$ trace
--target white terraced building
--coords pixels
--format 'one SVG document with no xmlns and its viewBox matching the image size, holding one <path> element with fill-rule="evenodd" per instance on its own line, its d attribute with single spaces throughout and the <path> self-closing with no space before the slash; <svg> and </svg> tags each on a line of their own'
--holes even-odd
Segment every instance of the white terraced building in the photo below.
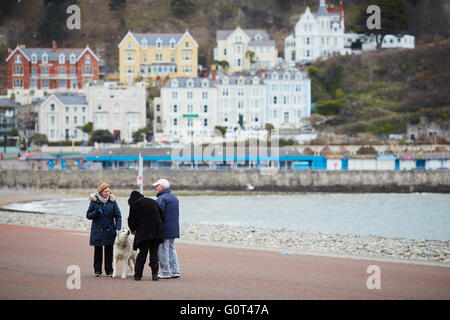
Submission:
<svg viewBox="0 0 450 320">
<path fill-rule="evenodd" d="M 266 124 L 270 123 L 277 129 L 297 129 L 303 127 L 302 120 L 311 115 L 311 84 L 310 79 L 298 69 L 293 68 L 280 71 L 273 70 L 260 75 L 221 76 L 215 80 L 203 78 L 184 79 L 180 78 L 171 79 L 161 90 L 161 96 L 153 99 L 155 114 L 154 119 L 155 141 L 186 141 L 186 138 L 197 137 L 213 137 L 215 126 L 222 126 L 226 128 L 228 137 L 235 136 L 239 139 L 265 129 Z"/>
</svg>

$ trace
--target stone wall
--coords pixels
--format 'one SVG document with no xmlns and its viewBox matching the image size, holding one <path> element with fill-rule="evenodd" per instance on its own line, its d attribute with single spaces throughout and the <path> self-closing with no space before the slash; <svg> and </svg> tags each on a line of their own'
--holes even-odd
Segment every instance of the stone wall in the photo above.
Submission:
<svg viewBox="0 0 450 320">
<path fill-rule="evenodd" d="M 166 178 L 171 182 L 173 190 L 220 190 L 235 191 L 246 190 L 248 185 L 252 185 L 255 191 L 288 191 L 313 192 L 450 192 L 450 175 L 448 170 L 436 171 L 415 170 L 411 171 L 279 171 L 274 174 L 261 174 L 260 170 L 236 171 L 185 170 L 149 170 L 144 171 L 145 189 L 154 189 L 150 184 L 160 178 Z M 0 188 L 39 188 L 90 189 L 105 181 L 111 184 L 114 189 L 139 189 L 136 185 L 137 171 L 113 171 L 109 170 L 97 171 L 73 171 L 69 172 L 57 171 L 22 171 L 2 170 L 0 174 Z"/>
</svg>

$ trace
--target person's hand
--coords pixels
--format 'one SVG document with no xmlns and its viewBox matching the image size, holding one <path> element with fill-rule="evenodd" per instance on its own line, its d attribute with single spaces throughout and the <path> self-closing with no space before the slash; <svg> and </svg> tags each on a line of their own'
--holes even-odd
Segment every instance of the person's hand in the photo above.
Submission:
<svg viewBox="0 0 450 320">
<path fill-rule="evenodd" d="M 134 235 L 135 235 L 136 231 L 132 231 L 131 234 Z"/>
</svg>

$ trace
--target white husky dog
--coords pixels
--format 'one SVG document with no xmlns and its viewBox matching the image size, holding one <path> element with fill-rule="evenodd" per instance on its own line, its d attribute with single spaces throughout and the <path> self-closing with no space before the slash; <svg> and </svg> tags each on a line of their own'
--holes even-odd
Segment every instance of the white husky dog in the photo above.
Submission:
<svg viewBox="0 0 450 320">
<path fill-rule="evenodd" d="M 113 248 L 113 273 L 112 277 L 117 277 L 117 263 L 119 260 L 123 262 L 123 267 L 122 274 L 121 278 L 126 278 L 126 274 L 127 266 L 131 267 L 130 268 L 130 276 L 134 275 L 134 268 L 138 251 L 133 249 L 134 235 L 130 235 L 130 230 L 124 227 L 117 233 Z"/>
</svg>

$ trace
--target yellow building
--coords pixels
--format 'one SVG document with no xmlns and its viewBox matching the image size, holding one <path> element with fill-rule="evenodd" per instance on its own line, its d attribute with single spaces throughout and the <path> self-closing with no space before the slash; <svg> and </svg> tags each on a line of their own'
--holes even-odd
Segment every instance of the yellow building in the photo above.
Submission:
<svg viewBox="0 0 450 320">
<path fill-rule="evenodd" d="M 138 81 L 144 80 L 148 83 L 152 80 L 163 80 L 167 78 L 178 77 L 187 77 L 185 78 L 197 77 L 198 73 L 198 44 L 189 32 L 181 33 L 134 33 L 129 31 L 118 45 L 119 53 L 120 83 L 130 85 Z"/>
</svg>

